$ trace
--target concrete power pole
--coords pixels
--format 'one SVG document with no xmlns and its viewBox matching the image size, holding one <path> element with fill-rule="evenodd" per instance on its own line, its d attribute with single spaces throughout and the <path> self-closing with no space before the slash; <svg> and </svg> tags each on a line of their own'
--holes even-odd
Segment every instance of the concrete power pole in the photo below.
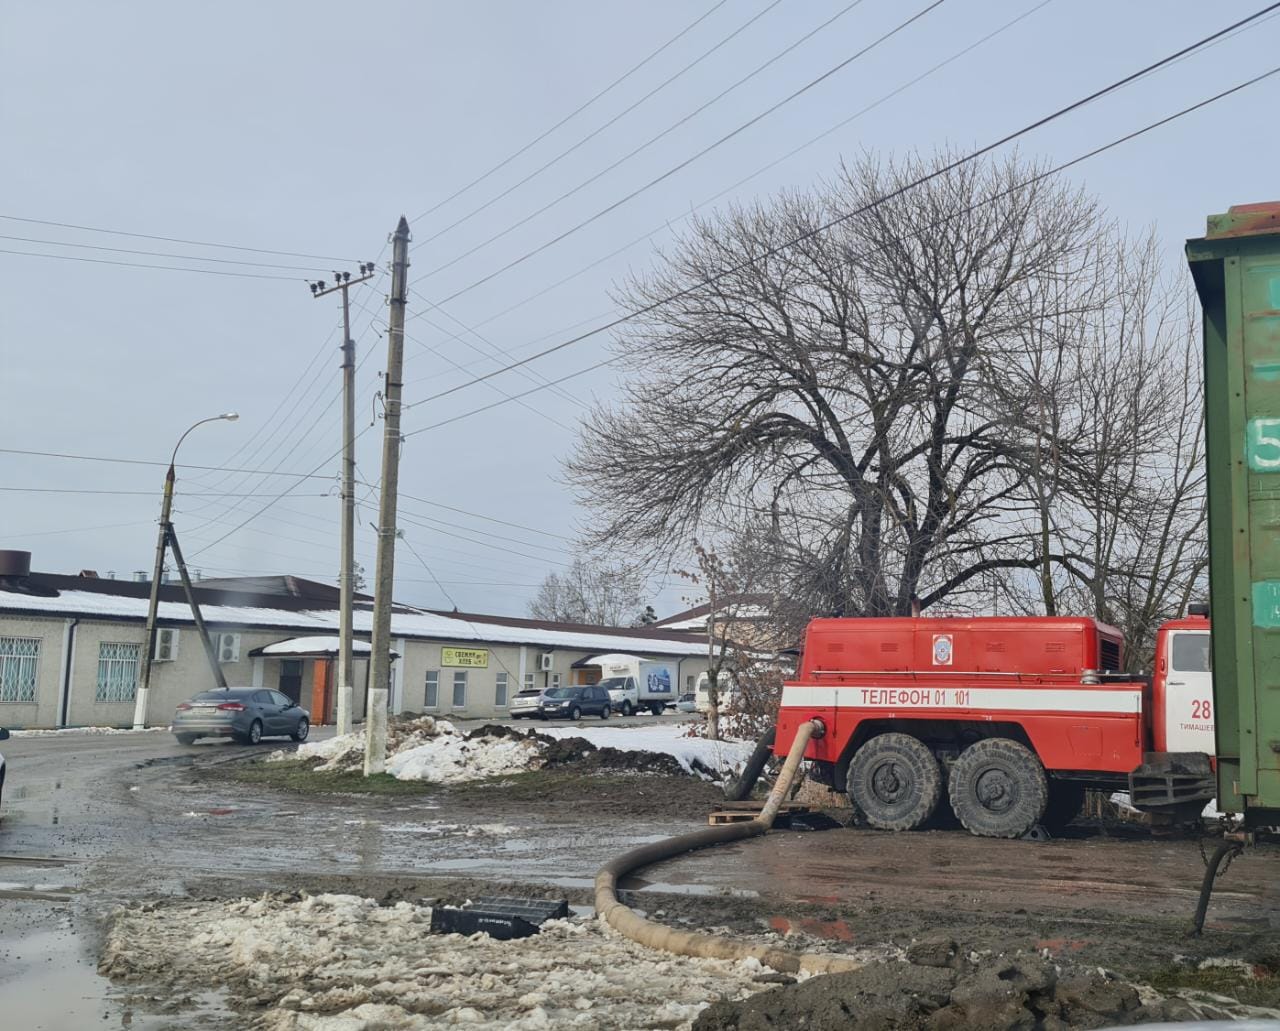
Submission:
<svg viewBox="0 0 1280 1031">
<path fill-rule="evenodd" d="M 336 721 L 337 735 L 348 734 L 352 732 L 353 689 L 353 644 L 354 541 L 355 483 L 354 420 L 354 377 L 355 373 L 354 346 L 350 331 L 349 288 L 372 279 L 375 265 L 371 262 L 359 265 L 360 277 L 352 281 L 350 272 L 334 273 L 335 286 L 327 287 L 324 280 L 311 284 L 312 296 L 320 298 L 336 291 L 342 292 L 343 324 L 342 365 L 343 379 L 343 434 L 341 552 L 339 580 L 340 594 L 340 623 L 337 682 L 338 689 Z M 320 713 L 320 722 L 327 718 L 327 713 Z"/>
<path fill-rule="evenodd" d="M 398 469 L 402 441 L 400 430 L 404 330 L 407 284 L 409 225 L 402 215 L 393 237 L 393 253 L 384 402 L 384 437 L 375 580 L 375 595 L 364 765 L 364 776 L 383 772 L 385 768 L 387 737 L 387 709 L 391 661 L 390 648 L 398 490 Z"/>
</svg>

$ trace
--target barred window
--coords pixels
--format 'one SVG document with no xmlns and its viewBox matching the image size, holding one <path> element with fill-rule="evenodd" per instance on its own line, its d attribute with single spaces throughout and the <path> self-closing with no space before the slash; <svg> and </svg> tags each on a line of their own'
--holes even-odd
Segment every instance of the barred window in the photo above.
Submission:
<svg viewBox="0 0 1280 1031">
<path fill-rule="evenodd" d="M 0 702 L 34 702 L 36 698 L 36 688 L 41 638 L 0 637 Z"/>
<path fill-rule="evenodd" d="M 99 648 L 96 700 L 100 702 L 120 702 L 135 700 L 141 647 L 138 643 L 114 642 L 101 642 Z"/>
</svg>

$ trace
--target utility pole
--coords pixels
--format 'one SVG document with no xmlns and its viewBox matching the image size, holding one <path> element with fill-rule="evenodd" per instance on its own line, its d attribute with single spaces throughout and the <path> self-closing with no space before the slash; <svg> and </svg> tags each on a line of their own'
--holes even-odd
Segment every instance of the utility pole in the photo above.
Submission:
<svg viewBox="0 0 1280 1031">
<path fill-rule="evenodd" d="M 149 694 L 153 663 L 156 646 L 159 594 L 166 552 L 171 540 L 175 540 L 171 522 L 172 506 L 176 476 L 175 466 L 177 453 L 186 436 L 199 426 L 216 421 L 237 421 L 238 413 L 229 412 L 197 421 L 182 434 L 172 452 L 165 480 L 154 568 L 150 589 L 148 611 L 145 627 L 145 642 L 138 687 L 136 692 L 133 729 L 140 730 L 146 727 Z M 193 599 L 189 592 L 198 625 L 201 621 Z M 215 662 L 215 676 L 220 679 L 221 674 Z"/>
<path fill-rule="evenodd" d="M 374 264 L 370 262 L 359 265 L 360 277 L 352 281 L 350 272 L 334 273 L 335 286 L 327 287 L 323 280 L 310 284 L 313 296 L 318 298 L 341 290 L 343 314 L 342 372 L 343 376 L 343 434 L 341 552 L 339 580 L 340 598 L 340 615 L 336 728 L 338 735 L 348 734 L 352 732 L 353 676 L 354 513 L 355 507 L 354 397 L 355 383 L 354 343 L 350 331 L 349 288 L 373 278 Z M 327 717 L 327 713 L 320 713 L 321 722 Z"/>
<path fill-rule="evenodd" d="M 384 387 L 384 433 L 375 581 L 375 597 L 370 664 L 370 685 L 367 702 L 364 776 L 381 773 L 385 770 L 387 736 L 387 704 L 390 676 L 390 639 L 397 513 L 399 460 L 402 441 L 400 430 L 404 327 L 407 290 L 408 248 L 410 234 L 407 220 L 402 216 L 393 237 L 392 283 L 389 304 L 388 355 Z"/>
</svg>

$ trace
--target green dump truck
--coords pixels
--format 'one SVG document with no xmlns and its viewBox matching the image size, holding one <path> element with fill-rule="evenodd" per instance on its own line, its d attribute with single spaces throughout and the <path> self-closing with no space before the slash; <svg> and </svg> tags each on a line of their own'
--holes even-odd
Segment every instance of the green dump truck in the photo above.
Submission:
<svg viewBox="0 0 1280 1031">
<path fill-rule="evenodd" d="M 1187 241 L 1186 254 L 1203 308 L 1213 667 L 1219 808 L 1242 815 L 1246 829 L 1280 824 L 1280 202 L 1232 207 L 1226 214 L 1210 216 L 1205 237 Z"/>
</svg>

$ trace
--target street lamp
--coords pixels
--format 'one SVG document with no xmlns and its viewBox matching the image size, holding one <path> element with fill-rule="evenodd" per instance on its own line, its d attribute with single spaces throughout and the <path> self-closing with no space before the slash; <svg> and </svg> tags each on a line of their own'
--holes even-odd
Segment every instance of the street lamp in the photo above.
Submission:
<svg viewBox="0 0 1280 1031">
<path fill-rule="evenodd" d="M 156 643 L 156 626 L 159 597 L 159 590 L 170 531 L 170 524 L 175 478 L 175 464 L 178 450 L 185 439 L 198 426 L 217 421 L 236 421 L 239 417 L 237 412 L 229 412 L 197 421 L 180 436 L 173 450 L 165 479 L 154 569 L 151 584 L 145 635 L 146 642 L 143 656 L 140 681 L 136 694 L 133 730 L 145 729 L 152 665 Z"/>
</svg>

